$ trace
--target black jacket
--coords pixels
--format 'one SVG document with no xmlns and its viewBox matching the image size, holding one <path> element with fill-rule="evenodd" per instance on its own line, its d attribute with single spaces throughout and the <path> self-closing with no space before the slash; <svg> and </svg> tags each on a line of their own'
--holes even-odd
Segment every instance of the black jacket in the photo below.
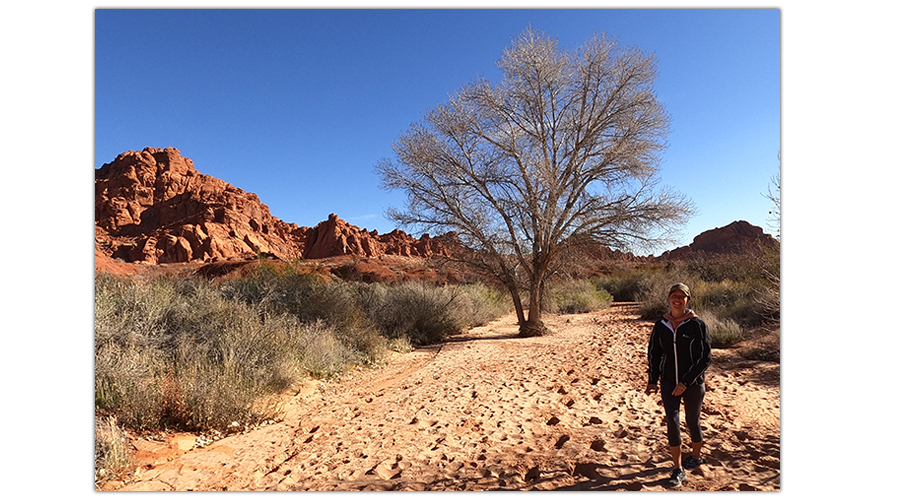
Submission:
<svg viewBox="0 0 900 500">
<path fill-rule="evenodd" d="M 687 320 L 679 325 L 676 333 L 672 328 L 672 323 L 665 319 L 661 319 L 655 324 L 651 334 L 648 349 L 648 375 L 650 384 L 656 384 L 660 379 L 676 383 L 683 383 L 687 386 L 705 383 L 705 373 L 711 362 L 711 345 L 706 323 L 695 317 Z"/>
</svg>

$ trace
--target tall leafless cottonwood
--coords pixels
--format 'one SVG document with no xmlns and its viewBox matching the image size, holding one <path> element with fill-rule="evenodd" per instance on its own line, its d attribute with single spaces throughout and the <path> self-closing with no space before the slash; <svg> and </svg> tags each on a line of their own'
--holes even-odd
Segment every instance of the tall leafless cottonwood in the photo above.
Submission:
<svg viewBox="0 0 900 500">
<path fill-rule="evenodd" d="M 771 185 L 769 187 L 768 193 L 764 196 L 774 204 L 773 209 L 768 212 L 770 216 L 769 221 L 770 227 L 776 231 L 776 238 L 780 241 L 781 236 L 780 231 L 781 225 L 780 220 L 781 212 L 781 197 L 780 186 L 781 188 L 780 172 L 770 178 Z M 775 190 L 773 193 L 773 185 Z"/>
<path fill-rule="evenodd" d="M 528 28 L 503 53 L 498 65 L 504 76 L 496 85 L 481 78 L 451 95 L 448 102 L 427 112 L 424 122 L 415 124 L 394 143 L 396 162 L 385 159 L 376 166 L 384 188 L 403 190 L 407 196 L 406 210 L 390 209 L 387 216 L 402 226 L 441 232 L 456 231 L 465 246 L 473 250 L 471 262 L 491 272 L 511 292 L 522 336 L 542 335 L 546 330 L 541 319 L 542 284 L 562 250 L 578 242 L 602 243 L 616 249 L 654 248 L 667 241 L 672 229 L 685 222 L 692 212 L 692 204 L 680 194 L 656 187 L 658 155 L 665 147 L 669 118 L 651 87 L 656 74 L 654 59 L 635 48 L 624 48 L 605 36 L 594 36 L 575 52 L 558 49 L 558 42 Z M 527 296 L 527 308 L 519 297 Z"/>
</svg>

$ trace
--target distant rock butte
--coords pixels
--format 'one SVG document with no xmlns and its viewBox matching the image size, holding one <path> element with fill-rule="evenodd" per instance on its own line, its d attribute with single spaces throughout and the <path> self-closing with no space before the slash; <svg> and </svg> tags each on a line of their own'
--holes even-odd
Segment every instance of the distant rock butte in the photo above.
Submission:
<svg viewBox="0 0 900 500">
<path fill-rule="evenodd" d="M 141 151 L 127 151 L 95 171 L 95 233 L 96 253 L 129 262 L 153 264 L 191 262 L 211 262 L 230 259 L 252 258 L 262 254 L 286 260 L 293 258 L 314 259 L 347 255 L 370 257 L 389 255 L 424 257 L 449 254 L 448 248 L 457 241 L 454 233 L 434 238 L 424 235 L 419 240 L 398 229 L 383 235 L 350 225 L 333 214 L 313 228 L 285 222 L 273 216 L 255 194 L 246 192 L 219 179 L 198 172 L 190 159 L 183 157 L 176 148 L 146 148 Z"/>
<path fill-rule="evenodd" d="M 741 220 L 733 222 L 723 227 L 705 231 L 695 237 L 692 244 L 663 253 L 659 258 L 674 260 L 686 258 L 700 253 L 715 254 L 738 252 L 757 248 L 761 246 L 775 247 L 780 244 L 773 236 L 764 233 L 763 229 Z"/>
</svg>

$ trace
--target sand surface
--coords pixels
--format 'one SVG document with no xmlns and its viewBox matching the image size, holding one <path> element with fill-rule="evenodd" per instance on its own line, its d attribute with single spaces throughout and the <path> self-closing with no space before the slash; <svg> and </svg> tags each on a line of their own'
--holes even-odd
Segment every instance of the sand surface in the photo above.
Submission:
<svg viewBox="0 0 900 500">
<path fill-rule="evenodd" d="M 554 334 L 539 338 L 519 339 L 512 314 L 440 345 L 401 354 L 395 353 L 386 367 L 355 372 L 335 382 L 313 382 L 291 399 L 283 421 L 206 444 L 187 434 L 134 441 L 135 465 L 118 479 L 99 486 L 106 490 L 664 490 L 672 465 L 665 439 L 665 427 L 659 395 L 645 395 L 646 343 L 653 323 L 639 320 L 634 304 L 615 304 L 612 308 L 594 313 L 545 317 Z M 707 378 L 708 390 L 701 421 L 706 433 L 705 464 L 689 472 L 681 490 L 780 490 L 780 379 L 778 363 L 745 360 L 729 350 L 715 349 Z M 685 452 L 689 441 L 685 430 Z"/>
</svg>

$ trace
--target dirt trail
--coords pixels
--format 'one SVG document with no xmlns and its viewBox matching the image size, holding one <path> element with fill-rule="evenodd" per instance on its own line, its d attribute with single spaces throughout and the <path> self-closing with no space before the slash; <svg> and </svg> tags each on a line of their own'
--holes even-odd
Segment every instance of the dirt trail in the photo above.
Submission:
<svg viewBox="0 0 900 500">
<path fill-rule="evenodd" d="M 168 443 L 136 442 L 139 467 L 120 480 L 103 485 L 103 489 L 136 490 L 662 490 L 671 468 L 659 395 L 645 396 L 646 340 L 653 323 L 639 320 L 634 305 L 618 304 L 602 312 L 545 318 L 554 334 L 539 338 L 516 338 L 515 316 L 508 316 L 440 345 L 397 356 L 383 369 L 358 372 L 338 382 L 317 385 L 295 396 L 283 421 L 198 448 L 194 436 L 171 436 Z M 722 350 L 714 350 L 702 423 L 706 431 L 705 464 L 690 472 L 681 490 L 780 490 L 780 415 L 779 364 L 768 362 L 748 361 Z"/>
</svg>

